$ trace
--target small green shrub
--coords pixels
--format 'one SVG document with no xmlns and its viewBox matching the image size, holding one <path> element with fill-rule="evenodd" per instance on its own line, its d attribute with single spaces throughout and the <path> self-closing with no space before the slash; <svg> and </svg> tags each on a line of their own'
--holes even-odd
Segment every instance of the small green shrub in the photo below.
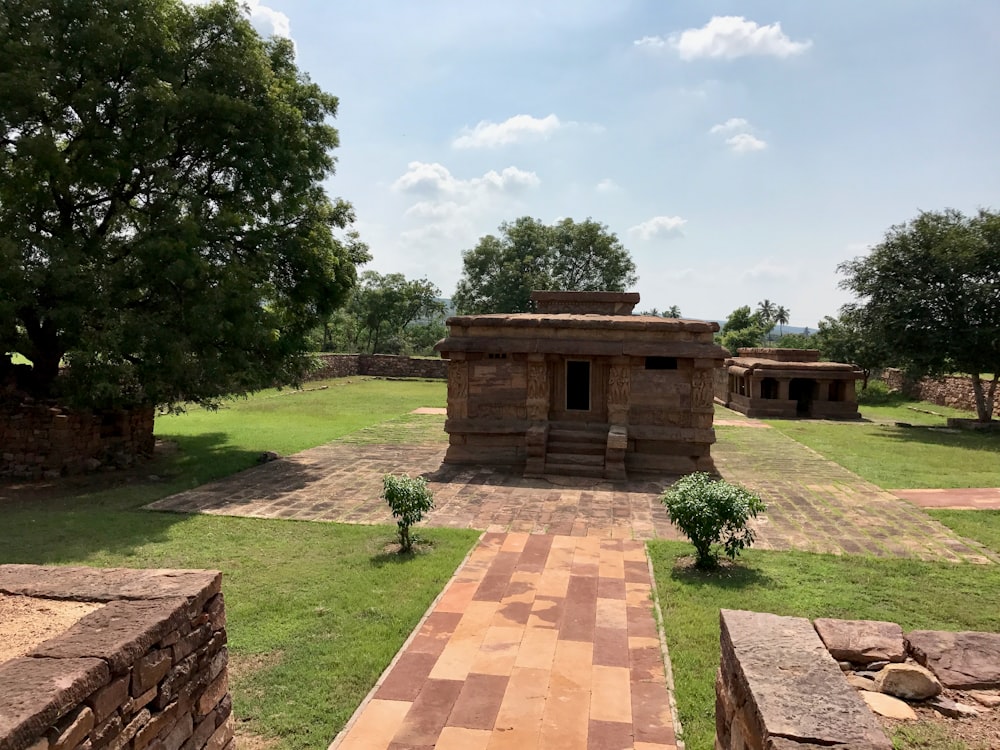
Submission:
<svg viewBox="0 0 1000 750">
<path fill-rule="evenodd" d="M 900 401 L 904 398 L 899 392 L 890 390 L 887 384 L 880 380 L 870 380 L 866 388 L 859 388 L 857 391 L 857 402 L 861 405 L 888 405 L 896 403 Z"/>
<path fill-rule="evenodd" d="M 412 540 L 409 527 L 423 519 L 423 514 L 433 509 L 433 496 L 427 485 L 427 481 L 422 477 L 412 478 L 405 475 L 385 474 L 383 478 L 383 497 L 391 508 L 393 517 L 397 519 L 401 553 L 409 553 L 412 549 Z"/>
<path fill-rule="evenodd" d="M 720 545 L 730 559 L 735 559 L 741 550 L 751 547 L 755 537 L 753 530 L 747 527 L 747 521 L 765 510 L 766 506 L 758 495 L 741 486 L 732 484 L 721 479 L 715 480 L 708 473 L 700 472 L 683 477 L 663 493 L 661 500 L 665 506 L 669 517 L 696 547 L 696 566 L 700 568 L 715 568 L 718 563 L 718 549 L 712 545 Z"/>
</svg>

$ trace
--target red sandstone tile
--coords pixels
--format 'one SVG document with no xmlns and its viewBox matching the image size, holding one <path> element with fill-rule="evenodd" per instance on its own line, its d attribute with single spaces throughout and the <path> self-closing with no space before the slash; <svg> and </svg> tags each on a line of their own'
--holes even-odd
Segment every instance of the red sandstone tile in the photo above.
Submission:
<svg viewBox="0 0 1000 750">
<path fill-rule="evenodd" d="M 600 551 L 599 564 L 599 576 L 606 578 L 621 579 L 625 578 L 627 566 L 624 560 L 622 552 L 619 545 L 615 544 L 613 548 L 605 542 Z"/>
<path fill-rule="evenodd" d="M 375 698 L 386 700 L 403 701 L 414 701 L 424 683 L 438 658 L 436 654 L 418 653 L 408 651 L 402 654 L 375 694 Z"/>
<path fill-rule="evenodd" d="M 377 700 L 371 700 L 367 704 L 355 723 L 338 746 L 338 750 L 382 750 L 386 748 L 402 723 L 411 705 L 411 702 Z"/>
<path fill-rule="evenodd" d="M 514 668 L 496 720 L 493 734 L 488 745 L 488 750 L 525 750 L 538 747 L 542 716 L 546 703 L 550 674 L 549 670 Z"/>
<path fill-rule="evenodd" d="M 465 581 L 453 580 L 435 607 L 435 612 L 462 613 L 472 600 L 480 581 Z"/>
<path fill-rule="evenodd" d="M 669 697 L 665 686 L 654 683 L 632 683 L 632 718 L 636 742 L 645 742 L 667 744 L 672 744 L 676 742 L 669 706 Z"/>
<path fill-rule="evenodd" d="M 439 655 L 450 638 L 462 617 L 461 613 L 445 612 L 435 610 L 425 620 L 420 630 L 408 646 L 407 652 L 424 653 Z"/>
<path fill-rule="evenodd" d="M 500 551 L 496 556 L 472 599 L 479 601 L 499 601 L 504 594 L 509 584 L 520 553 L 511 551 Z"/>
<path fill-rule="evenodd" d="M 661 646 L 658 639 L 648 638 L 629 638 L 629 666 L 632 682 L 664 682 L 664 667 Z"/>
<path fill-rule="evenodd" d="M 627 723 L 602 721 L 590 719 L 586 750 L 633 750 L 633 731 L 630 718 Z"/>
<path fill-rule="evenodd" d="M 513 668 L 524 632 L 524 627 L 506 627 L 490 626 L 486 632 L 478 651 L 471 664 L 470 673 L 476 673 L 494 675 L 509 675 Z"/>
<path fill-rule="evenodd" d="M 586 746 L 590 705 L 592 670 L 591 664 L 592 654 L 592 644 L 564 641 L 557 643 L 542 721 L 539 746 L 553 750 L 577 750 Z"/>
<path fill-rule="evenodd" d="M 626 592 L 626 600 L 629 606 L 634 606 L 647 605 L 651 599 L 651 587 L 649 583 L 630 582 L 628 580 L 625 584 Z"/>
<path fill-rule="evenodd" d="M 627 632 L 621 629 L 596 627 L 594 635 L 594 663 L 605 666 L 629 668 L 629 644 Z"/>
<path fill-rule="evenodd" d="M 631 708 L 630 674 L 628 668 L 593 665 L 592 670 L 592 681 L 590 715 L 591 719 L 613 722 L 628 722 L 632 721 Z"/>
<path fill-rule="evenodd" d="M 486 750 L 493 733 L 488 730 L 478 730 L 446 726 L 442 731 L 434 750 Z"/>
<path fill-rule="evenodd" d="M 524 633 L 515 660 L 515 667 L 550 670 L 553 662 L 558 635 L 556 629 L 544 628 L 527 628 Z M 627 662 L 627 648 L 626 650 L 626 664 Z"/>
<path fill-rule="evenodd" d="M 647 559 L 644 542 L 631 540 L 632 541 L 623 541 L 623 556 L 626 561 L 639 561 L 645 564 Z"/>
<path fill-rule="evenodd" d="M 652 612 L 651 606 L 648 602 L 641 606 L 628 606 L 627 611 L 628 631 L 629 637 L 641 637 L 658 638 L 658 634 L 655 622 Z"/>
<path fill-rule="evenodd" d="M 544 596 L 538 595 L 532 605 L 532 610 L 527 623 L 527 628 L 550 628 L 559 630 L 565 610 L 565 599 L 561 597 Z"/>
<path fill-rule="evenodd" d="M 619 599 L 608 599 L 596 598 L 596 625 L 600 627 L 619 628 L 626 631 L 628 625 L 626 601 Z"/>
<path fill-rule="evenodd" d="M 586 578 L 574 575 L 570 578 L 563 616 L 559 626 L 560 640 L 581 641 L 592 642 L 596 623 L 596 601 L 597 578 Z"/>
<path fill-rule="evenodd" d="M 393 743 L 404 746 L 434 746 L 454 707 L 457 699 L 464 685 L 464 681 L 454 680 L 443 680 L 427 679 L 398 730 L 393 737 Z"/>
<path fill-rule="evenodd" d="M 649 584 L 649 572 L 647 563 L 644 559 L 643 561 L 624 561 L 624 577 L 627 582 L 642 583 Z"/>
<path fill-rule="evenodd" d="M 452 637 L 446 645 L 430 673 L 430 677 L 436 679 L 463 680 L 467 674 L 471 665 L 479 653 L 480 646 L 498 607 L 497 602 L 470 602 Z"/>
<path fill-rule="evenodd" d="M 609 578 L 601 577 L 598 581 L 598 597 L 600 598 L 625 600 L 626 596 L 626 592 L 624 578 Z"/>
<path fill-rule="evenodd" d="M 677 746 L 676 742 L 666 743 L 659 743 L 637 742 L 633 745 L 633 750 L 677 750 Z"/>
<path fill-rule="evenodd" d="M 517 566 L 518 570 L 541 572 L 544 568 L 552 546 L 552 536 L 535 534 L 529 537 L 526 542 Z"/>
<path fill-rule="evenodd" d="M 530 535 L 523 532 L 508 533 L 502 545 L 501 552 L 507 552 L 520 553 L 524 548 Z"/>
<path fill-rule="evenodd" d="M 492 730 L 508 685 L 508 676 L 469 673 L 446 724 L 450 727 L 461 727 L 469 729 Z"/>
</svg>

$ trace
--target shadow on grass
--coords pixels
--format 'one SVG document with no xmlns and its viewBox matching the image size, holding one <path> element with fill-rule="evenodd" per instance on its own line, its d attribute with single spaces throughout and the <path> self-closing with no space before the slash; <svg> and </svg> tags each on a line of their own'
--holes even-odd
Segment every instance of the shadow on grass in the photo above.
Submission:
<svg viewBox="0 0 1000 750">
<path fill-rule="evenodd" d="M 399 549 L 398 538 L 394 535 L 391 541 L 387 542 L 386 547 L 378 554 L 371 556 L 370 561 L 372 567 L 377 568 L 405 565 L 420 557 L 432 553 L 435 545 L 432 540 L 414 536 L 412 542 L 412 549 L 408 552 L 403 552 Z"/>
<path fill-rule="evenodd" d="M 0 483 L 0 507 L 4 519 L 0 527 L 0 563 L 61 564 L 84 561 L 102 555 L 130 557 L 138 547 L 166 540 L 172 527 L 189 519 L 189 515 L 156 513 L 139 510 L 143 505 L 253 465 L 256 453 L 225 445 L 228 435 L 221 432 L 175 439 L 179 447 L 125 470 L 42 482 Z"/>
<path fill-rule="evenodd" d="M 675 581 L 694 588 L 712 588 L 720 590 L 739 590 L 749 587 L 773 585 L 774 581 L 767 573 L 741 562 L 720 561 L 718 568 L 707 570 L 695 567 L 693 557 L 682 557 L 677 559 L 671 570 L 670 577 Z"/>
</svg>

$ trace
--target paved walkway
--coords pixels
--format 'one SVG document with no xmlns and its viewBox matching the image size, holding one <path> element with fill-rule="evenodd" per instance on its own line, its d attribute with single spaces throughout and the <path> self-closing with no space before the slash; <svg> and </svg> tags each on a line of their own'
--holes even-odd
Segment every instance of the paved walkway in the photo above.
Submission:
<svg viewBox="0 0 1000 750">
<path fill-rule="evenodd" d="M 676 749 L 672 705 L 663 666 L 663 645 L 653 618 L 650 575 L 642 541 L 516 533 L 487 532 L 331 748 L 339 750 L 491 750 L 539 748 L 550 750 L 671 750 Z"/>
<path fill-rule="evenodd" d="M 888 491 L 895 496 L 922 507 L 940 509 L 973 510 L 1000 510 L 1000 488 L 961 488 L 959 489 L 894 489 Z"/>
</svg>

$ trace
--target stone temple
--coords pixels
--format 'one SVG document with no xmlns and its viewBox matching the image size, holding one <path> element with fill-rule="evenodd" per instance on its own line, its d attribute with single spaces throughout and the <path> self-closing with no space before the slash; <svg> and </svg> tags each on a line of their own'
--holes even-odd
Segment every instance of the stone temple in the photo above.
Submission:
<svg viewBox="0 0 1000 750">
<path fill-rule="evenodd" d="M 717 323 L 633 315 L 638 293 L 533 291 L 534 313 L 451 316 L 447 321 L 450 334 L 435 347 L 448 362 L 448 414 L 445 428 L 450 438 L 444 463 L 504 465 L 532 477 L 550 474 L 623 480 L 641 474 L 674 474 L 714 470 L 710 449 L 715 440 L 713 425 L 713 375 L 728 353 L 713 341 Z"/>
<path fill-rule="evenodd" d="M 718 372 L 716 384 L 716 397 L 723 405 L 752 417 L 771 418 L 786 418 L 805 417 L 831 419 L 861 419 L 856 398 L 856 380 L 864 378 L 862 371 L 854 365 L 819 361 L 820 351 L 815 349 L 739 348 L 737 357 L 727 358 L 724 369 Z"/>
</svg>

